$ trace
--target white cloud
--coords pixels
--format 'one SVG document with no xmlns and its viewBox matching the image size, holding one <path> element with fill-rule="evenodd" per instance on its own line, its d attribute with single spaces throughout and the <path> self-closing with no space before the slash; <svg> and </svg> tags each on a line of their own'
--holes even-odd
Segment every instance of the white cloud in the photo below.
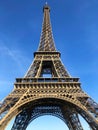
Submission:
<svg viewBox="0 0 98 130">
<path fill-rule="evenodd" d="M 17 64 L 19 68 L 23 69 L 24 68 L 23 65 L 27 62 L 29 62 L 29 58 L 25 57 L 22 53 L 23 52 L 18 49 L 12 48 L 12 49 L 6 46 L 5 44 L 1 43 L 0 44 L 0 55 L 7 56 L 8 56 Z"/>
<path fill-rule="evenodd" d="M 1 81 L 0 79 L 0 86 L 5 85 L 12 85 L 10 81 L 4 80 Z"/>
</svg>

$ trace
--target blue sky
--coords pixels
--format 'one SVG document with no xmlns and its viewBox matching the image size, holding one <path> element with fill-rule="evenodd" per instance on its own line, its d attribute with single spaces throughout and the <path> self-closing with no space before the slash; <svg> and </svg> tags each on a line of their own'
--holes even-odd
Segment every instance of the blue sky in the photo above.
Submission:
<svg viewBox="0 0 98 130">
<path fill-rule="evenodd" d="M 47 0 L 47 1 L 51 8 L 51 20 L 54 39 L 56 46 L 57 50 L 61 52 L 61 57 L 62 61 L 70 74 L 74 77 L 80 77 L 80 81 L 82 84 L 82 89 L 89 95 L 98 103 L 98 0 Z M 0 2 L 0 100 L 2 100 L 12 91 L 14 82 L 16 77 L 23 77 L 25 74 L 33 59 L 33 53 L 37 50 L 39 43 L 42 24 L 43 13 L 42 8 L 46 1 L 44 0 L 5 0 Z M 42 121 L 44 117 L 38 119 Z M 55 117 L 52 119 L 56 121 Z M 64 129 L 65 125 L 62 129 Z M 33 130 L 33 125 L 32 128 Z M 60 129 L 61 130 L 61 126 Z"/>
</svg>

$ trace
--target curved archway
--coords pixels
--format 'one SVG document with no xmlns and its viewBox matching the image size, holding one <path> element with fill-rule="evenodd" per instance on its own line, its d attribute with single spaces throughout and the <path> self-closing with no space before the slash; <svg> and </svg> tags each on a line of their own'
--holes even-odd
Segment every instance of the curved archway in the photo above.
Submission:
<svg viewBox="0 0 98 130">
<path fill-rule="evenodd" d="M 32 120 L 34 121 L 30 123 L 26 130 L 32 130 L 30 129 L 39 130 L 50 130 L 54 129 L 59 130 L 69 130 L 67 126 L 62 120 L 55 116 L 49 115 L 43 115 L 45 116 L 41 116 L 39 117 L 34 120 Z"/>
<path fill-rule="evenodd" d="M 20 125 L 21 127 L 24 123 L 24 125 L 22 129 L 24 129 L 25 130 L 27 127 L 32 121 L 40 116 L 45 115 L 53 115 L 58 117 L 64 121 L 70 129 L 70 127 L 80 128 L 82 129 L 82 127 L 78 117 L 78 114 L 81 114 L 81 110 L 79 107 L 80 111 L 79 112 L 76 105 L 66 101 L 67 100 L 63 100 L 55 98 L 40 98 L 26 104 L 25 103 L 25 107 L 21 107 L 20 109 L 24 108 L 26 109 L 23 109 L 21 113 L 19 113 L 16 117 L 15 124 L 14 122 L 13 128 L 14 130 L 17 126 L 17 129 L 20 129 Z M 70 117 L 69 119 L 67 118 Z M 17 125 L 18 122 L 18 127 Z M 71 126 L 72 125 L 74 126 Z"/>
<path fill-rule="evenodd" d="M 55 116 L 51 115 L 42 115 L 44 116 L 40 116 L 32 121 L 28 126 L 26 130 L 36 129 L 37 130 L 42 130 L 40 129 L 45 130 L 50 130 L 56 128 L 56 130 L 69 130 L 66 124 L 59 118 Z M 80 120 L 83 126 L 84 130 L 86 129 L 87 130 L 91 130 L 89 126 L 85 120 L 79 115 Z M 13 118 L 8 125 L 5 130 L 11 130 L 11 128 L 13 124 L 15 119 Z"/>
<path fill-rule="evenodd" d="M 56 128 L 56 130 L 69 130 L 66 124 L 59 118 L 55 116 L 49 115 L 42 115 L 44 116 L 40 116 L 32 121 L 29 125 L 26 130 L 31 130 L 32 127 L 32 129 L 41 130 L 41 129 L 44 130 L 51 130 Z M 91 130 L 90 126 L 88 124 L 85 120 L 86 119 L 81 118 L 83 117 L 79 115 L 79 118 L 83 127 L 84 130 Z"/>
<path fill-rule="evenodd" d="M 40 97 L 42 98 L 38 98 L 34 100 L 28 100 L 28 103 L 27 101 L 23 104 L 19 106 L 21 107 L 15 108 L 15 110 L 13 112 L 17 111 L 18 109 L 19 113 L 18 112 L 14 123 L 13 127 L 15 130 L 17 126 L 17 129 L 20 129 L 21 126 L 24 128 L 21 128 L 25 130 L 32 120 L 33 120 L 38 117 L 42 115 L 49 114 L 57 116 L 61 119 L 63 119 L 66 123 L 69 128 L 72 127 L 76 127 L 74 128 L 78 127 L 81 128 L 82 130 L 82 126 L 79 120 L 78 115 L 79 114 L 81 114 L 83 117 L 84 116 L 86 115 L 87 117 L 86 116 L 86 120 L 90 125 L 89 120 L 87 120 L 88 117 L 89 117 L 89 115 L 88 112 L 87 112 L 81 108 L 81 105 L 79 108 L 79 105 L 74 104 L 63 99 L 50 97 L 52 98 L 48 97 L 44 98 Z M 61 111 L 57 111 L 57 109 L 55 112 L 55 107 L 59 107 Z M 50 110 L 46 107 L 53 107 L 52 111 L 50 108 L 51 111 L 48 111 Z M 45 107 L 44 111 L 43 112 L 43 107 Z M 16 115 L 11 115 L 12 117 Z M 70 119 L 67 118 L 70 116 Z M 39 108 L 41 107 L 42 109 Z M 54 109 L 54 112 L 53 110 L 53 109 Z M 61 114 L 62 112 L 62 116 Z M 83 115 L 82 114 L 81 113 L 83 113 Z M 76 121 L 77 123 L 75 123 Z M 18 127 L 17 125 L 18 123 Z M 23 125 L 24 123 L 24 127 Z M 23 109 L 24 108 L 26 109 Z M 77 125 L 78 123 L 78 126 Z"/>
</svg>

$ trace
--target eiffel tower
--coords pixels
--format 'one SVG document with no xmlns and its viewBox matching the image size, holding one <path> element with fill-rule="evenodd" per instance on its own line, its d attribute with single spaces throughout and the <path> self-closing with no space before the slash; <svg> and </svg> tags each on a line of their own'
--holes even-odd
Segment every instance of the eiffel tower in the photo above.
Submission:
<svg viewBox="0 0 98 130">
<path fill-rule="evenodd" d="M 27 72 L 23 78 L 16 78 L 13 91 L 6 97 L 2 103 L 0 103 L 0 130 L 5 130 L 6 127 L 13 117 L 15 117 L 15 120 L 11 130 L 26 130 L 27 126 L 36 118 L 43 115 L 52 115 L 56 116 L 65 122 L 65 123 L 69 129 L 70 130 L 83 130 L 83 128 L 80 121 L 79 116 L 80 115 L 84 118 L 91 128 L 93 130 L 98 130 L 98 104 L 81 89 L 81 83 L 79 82 L 79 78 L 73 77 L 71 77 L 62 63 L 61 59 L 60 58 L 60 52 L 57 51 L 54 42 L 53 38 L 51 25 L 50 20 L 50 8 L 47 4 L 43 7 L 43 11 L 44 15 L 43 18 L 42 31 L 39 45 L 38 49 L 39 50 L 34 53 L 34 59 L 32 63 Z"/>
</svg>

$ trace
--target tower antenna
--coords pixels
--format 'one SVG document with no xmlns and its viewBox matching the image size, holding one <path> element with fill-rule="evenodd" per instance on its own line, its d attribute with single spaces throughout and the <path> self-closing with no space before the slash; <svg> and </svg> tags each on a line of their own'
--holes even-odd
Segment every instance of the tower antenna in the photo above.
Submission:
<svg viewBox="0 0 98 130">
<path fill-rule="evenodd" d="M 48 5 L 48 2 L 46 0 L 45 4 Z"/>
</svg>

